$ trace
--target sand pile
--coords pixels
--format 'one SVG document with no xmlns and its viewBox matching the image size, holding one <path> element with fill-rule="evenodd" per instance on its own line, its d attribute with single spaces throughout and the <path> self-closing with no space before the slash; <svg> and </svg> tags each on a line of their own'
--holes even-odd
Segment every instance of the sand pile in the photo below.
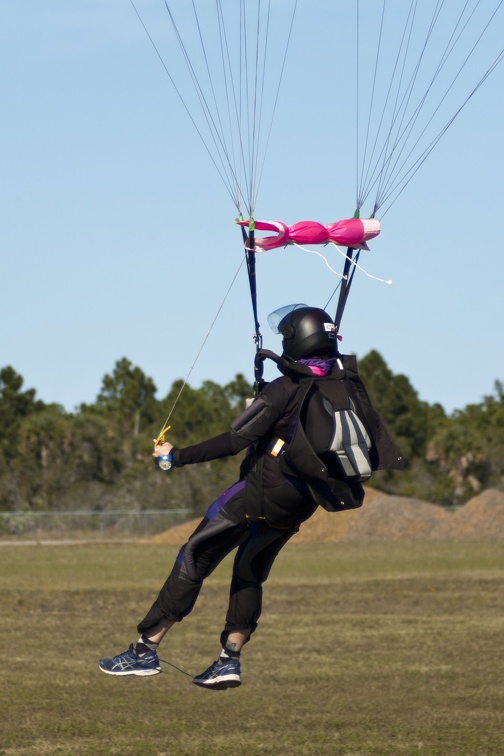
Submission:
<svg viewBox="0 0 504 756">
<path fill-rule="evenodd" d="M 319 507 L 311 518 L 301 526 L 299 533 L 294 537 L 293 541 L 301 543 L 328 543 L 338 541 L 349 540 L 351 534 L 354 530 L 363 512 L 365 507 L 380 500 L 384 495 L 380 492 L 370 488 L 366 488 L 365 503 L 362 508 L 338 513 L 330 513 Z"/>
<path fill-rule="evenodd" d="M 362 508 L 342 513 L 329 513 L 319 508 L 313 516 L 301 526 L 300 532 L 294 537 L 293 542 L 303 543 L 319 543 L 345 541 L 412 540 L 432 539 L 441 540 L 504 540 L 504 492 L 488 490 L 470 500 L 459 510 L 452 512 L 427 502 L 411 498 L 388 495 L 367 487 L 365 502 Z M 197 518 L 152 537 L 148 542 L 182 545 L 200 522 Z"/>
<path fill-rule="evenodd" d="M 197 518 L 164 531 L 146 540 L 146 542 L 154 544 L 166 544 L 182 546 L 188 539 L 199 523 L 201 518 Z"/>
<path fill-rule="evenodd" d="M 450 513 L 449 517 L 438 530 L 437 537 L 455 540 L 504 540 L 504 493 L 493 489 L 489 489 L 475 497 L 454 513 Z"/>
<path fill-rule="evenodd" d="M 397 496 L 387 496 L 380 499 L 367 510 L 367 517 L 357 521 L 349 536 L 350 540 L 405 540 L 429 538 L 432 534 L 449 515 L 446 511 L 429 503 L 416 499 Z"/>
</svg>

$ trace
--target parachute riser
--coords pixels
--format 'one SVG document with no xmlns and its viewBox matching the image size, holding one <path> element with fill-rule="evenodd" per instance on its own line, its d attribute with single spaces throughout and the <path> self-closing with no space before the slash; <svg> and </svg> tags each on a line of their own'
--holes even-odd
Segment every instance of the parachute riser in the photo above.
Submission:
<svg viewBox="0 0 504 756">
<path fill-rule="evenodd" d="M 357 262 L 359 258 L 360 250 L 356 250 L 352 248 L 348 247 L 343 272 L 340 290 L 335 317 L 336 335 L 338 336 L 345 307 L 355 272 Z M 353 256 L 355 252 L 355 259 Z"/>
<path fill-rule="evenodd" d="M 251 218 L 248 225 L 248 235 L 244 226 L 241 226 L 242 237 L 244 245 L 252 306 L 254 322 L 254 341 L 256 345 L 256 354 L 262 347 L 262 336 L 260 330 L 260 324 L 258 320 L 257 295 L 256 263 L 255 242 L 255 230 L 253 218 Z M 254 368 L 255 376 L 254 391 L 256 386 L 262 383 L 262 364 L 260 370 L 260 374 L 257 373 L 257 361 Z"/>
</svg>

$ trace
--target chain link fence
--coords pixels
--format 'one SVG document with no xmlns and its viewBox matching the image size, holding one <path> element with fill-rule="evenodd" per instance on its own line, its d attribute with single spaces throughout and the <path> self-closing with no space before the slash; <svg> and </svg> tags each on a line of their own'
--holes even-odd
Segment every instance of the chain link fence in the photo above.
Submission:
<svg viewBox="0 0 504 756">
<path fill-rule="evenodd" d="M 193 516 L 193 509 L 185 508 L 179 509 L 113 510 L 96 511 L 92 510 L 57 511 L 8 511 L 0 512 L 0 538 L 28 537 L 33 538 L 47 537 L 56 538 L 84 537 L 92 539 L 108 538 L 135 538 L 153 535 L 185 522 Z"/>
</svg>

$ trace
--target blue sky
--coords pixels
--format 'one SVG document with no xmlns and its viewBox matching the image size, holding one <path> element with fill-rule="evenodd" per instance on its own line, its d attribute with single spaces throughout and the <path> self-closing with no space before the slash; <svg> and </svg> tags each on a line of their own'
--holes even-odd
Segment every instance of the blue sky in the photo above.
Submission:
<svg viewBox="0 0 504 756">
<path fill-rule="evenodd" d="M 103 377 L 123 355 L 154 379 L 161 399 L 175 379 L 187 377 L 194 387 L 206 379 L 227 383 L 239 371 L 252 380 L 253 324 L 245 270 L 241 269 L 193 369 L 194 362 L 243 257 L 234 204 L 201 143 L 128 0 L 25 0 L 3 4 L 0 14 L 1 103 L 0 136 L 2 179 L 0 186 L 0 366 L 12 365 L 43 401 L 61 403 L 68 411 L 97 397 Z M 495 379 L 504 380 L 502 340 L 504 263 L 500 222 L 504 197 L 502 185 L 504 65 L 499 67 L 476 93 L 383 219 L 381 235 L 361 257 L 361 264 L 374 275 L 394 281 L 387 287 L 357 272 L 342 325 L 342 350 L 361 356 L 376 348 L 394 372 L 406 374 L 422 399 L 453 411 L 492 393 Z M 277 219 L 290 224 L 305 218 L 327 223 L 353 215 L 356 198 L 355 46 L 352 38 L 353 2 L 300 0 L 256 206 L 256 218 Z M 324 306 L 336 282 L 321 259 L 291 247 L 258 256 L 259 318 L 266 348 L 280 349 L 266 322 L 270 310 L 295 301 Z M 500 49 L 504 15 L 498 14 L 482 45 L 457 79 L 445 108 L 451 116 Z M 135 3 L 175 76 L 184 75 L 175 55 L 163 0 L 139 0 Z M 362 1 L 363 53 L 374 48 L 379 20 Z M 275 0 L 273 20 L 281 28 L 271 67 L 279 66 L 286 29 L 281 17 L 292 0 Z M 371 68 L 362 73 L 361 87 L 370 101 Z M 337 252 L 322 250 L 341 269 Z M 385 81 L 374 102 L 385 97 Z M 190 5 L 177 0 L 174 9 Z"/>
</svg>

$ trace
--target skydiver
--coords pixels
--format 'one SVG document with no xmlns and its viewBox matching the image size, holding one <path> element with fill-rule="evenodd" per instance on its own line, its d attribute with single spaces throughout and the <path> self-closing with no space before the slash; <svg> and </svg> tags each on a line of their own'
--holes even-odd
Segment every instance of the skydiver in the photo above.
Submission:
<svg viewBox="0 0 504 756">
<path fill-rule="evenodd" d="M 226 620 L 220 638 L 221 654 L 205 671 L 193 678 L 193 683 L 204 688 L 218 690 L 240 686 L 240 654 L 255 629 L 261 614 L 262 587 L 280 550 L 320 505 L 331 512 L 361 507 L 364 497 L 363 483 L 375 469 L 404 468 L 403 458 L 374 409 L 358 376 L 355 357 L 338 354 L 335 324 L 325 311 L 304 305 L 290 305 L 274 312 L 267 320 L 282 337 L 283 356 L 264 351 L 262 356 L 274 359 L 282 375 L 264 386 L 253 402 L 232 423 L 228 431 L 193 446 L 178 448 L 168 441 L 156 445 L 154 455 L 161 468 L 165 460 L 175 468 L 234 455 L 249 447 L 241 467 L 239 480 L 211 504 L 201 522 L 180 551 L 171 572 L 146 616 L 137 626 L 140 637 L 128 650 L 114 657 L 99 660 L 102 672 L 118 676 L 149 676 L 162 672 L 157 654 L 158 645 L 173 625 L 192 612 L 204 580 L 231 551 L 236 548 Z"/>
</svg>

